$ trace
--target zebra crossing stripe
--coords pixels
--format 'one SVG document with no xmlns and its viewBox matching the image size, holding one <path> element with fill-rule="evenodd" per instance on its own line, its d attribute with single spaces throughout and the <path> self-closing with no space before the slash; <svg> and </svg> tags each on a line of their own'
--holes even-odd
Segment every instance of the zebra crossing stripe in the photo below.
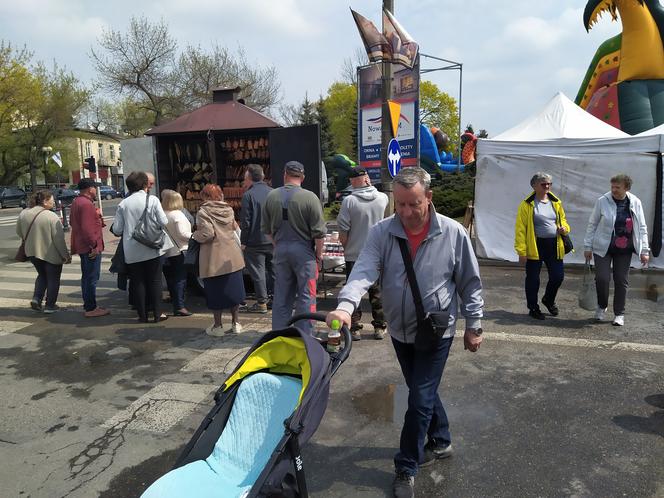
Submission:
<svg viewBox="0 0 664 498">
<path fill-rule="evenodd" d="M 486 340 L 492 340 L 549 345 L 593 348 L 611 350 L 639 352 L 660 353 L 664 353 L 664 345 L 610 341 L 606 340 L 540 336 L 503 333 L 485 333 Z"/>
<path fill-rule="evenodd" d="M 3 336 L 14 333 L 24 328 L 28 327 L 33 324 L 26 322 L 10 321 L 0 321 L 0 336 Z"/>
<path fill-rule="evenodd" d="M 211 349 L 201 354 L 185 365 L 181 370 L 183 372 L 206 372 L 213 373 L 230 374 L 235 368 L 251 346 L 241 348 L 225 348 Z"/>
<path fill-rule="evenodd" d="M 0 308 L 5 309 L 14 308 L 25 309 L 29 308 L 30 304 L 30 297 L 20 298 L 0 297 Z M 77 307 L 82 308 L 82 301 L 78 302 L 69 302 L 58 300 L 56 304 L 64 311 L 68 310 L 68 309 Z"/>
<path fill-rule="evenodd" d="M 217 389 L 218 385 L 207 385 L 165 382 L 158 385 L 135 401 L 131 405 L 103 423 L 102 427 L 113 430 L 139 430 L 157 433 L 165 433 L 196 409 L 197 405 L 203 402 L 211 393 Z"/>
</svg>

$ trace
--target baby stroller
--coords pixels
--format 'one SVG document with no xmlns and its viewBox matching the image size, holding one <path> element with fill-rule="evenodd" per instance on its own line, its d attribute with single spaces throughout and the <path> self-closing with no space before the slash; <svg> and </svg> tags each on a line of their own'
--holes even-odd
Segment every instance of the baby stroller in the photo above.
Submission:
<svg viewBox="0 0 664 498">
<path fill-rule="evenodd" d="M 345 326 L 341 330 L 344 340 L 344 347 L 337 353 L 328 353 L 324 344 L 294 326 L 285 329 L 268 332 L 255 343 L 215 395 L 215 404 L 181 454 L 172 470 L 157 480 L 143 493 L 142 498 L 194 498 L 261 497 L 272 496 L 304 498 L 308 496 L 300 447 L 314 434 L 324 414 L 328 400 L 330 379 L 349 355 L 352 343 L 350 333 Z M 325 314 L 306 313 L 294 316 L 288 324 L 304 319 L 325 320 Z"/>
</svg>

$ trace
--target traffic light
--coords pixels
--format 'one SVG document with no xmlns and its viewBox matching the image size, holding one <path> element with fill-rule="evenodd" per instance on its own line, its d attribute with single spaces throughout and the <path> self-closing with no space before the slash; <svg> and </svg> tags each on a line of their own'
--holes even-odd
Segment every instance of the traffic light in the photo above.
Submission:
<svg viewBox="0 0 664 498">
<path fill-rule="evenodd" d="M 96 164 L 94 156 L 90 156 L 89 158 L 85 158 L 83 164 L 84 169 L 88 169 L 90 173 L 96 173 Z"/>
</svg>

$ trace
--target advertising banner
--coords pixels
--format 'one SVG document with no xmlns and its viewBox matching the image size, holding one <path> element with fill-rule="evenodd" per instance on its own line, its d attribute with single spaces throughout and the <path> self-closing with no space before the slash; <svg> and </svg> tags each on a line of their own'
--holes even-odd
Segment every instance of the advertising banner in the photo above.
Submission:
<svg viewBox="0 0 664 498">
<path fill-rule="evenodd" d="M 381 81 L 382 73 L 380 64 L 375 64 L 358 69 L 359 90 L 358 95 L 359 105 L 358 128 L 358 155 L 360 166 L 366 168 L 373 183 L 380 183 L 382 116 L 382 98 Z M 416 166 L 418 157 L 419 133 L 419 56 L 412 69 L 406 68 L 401 65 L 392 64 L 392 100 L 401 104 L 401 112 L 399 117 L 398 132 L 396 138 L 400 144 L 402 157 L 401 162 L 402 166 Z M 388 116 L 384 126 L 390 126 Z"/>
</svg>

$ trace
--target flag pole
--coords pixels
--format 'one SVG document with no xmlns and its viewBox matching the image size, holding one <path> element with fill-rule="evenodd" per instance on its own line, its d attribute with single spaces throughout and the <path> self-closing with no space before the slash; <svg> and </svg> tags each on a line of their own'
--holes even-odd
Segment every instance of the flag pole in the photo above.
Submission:
<svg viewBox="0 0 664 498">
<path fill-rule="evenodd" d="M 392 215 L 394 211 L 393 190 L 393 184 L 388 165 L 388 149 L 390 140 L 393 138 L 390 123 L 390 114 L 388 102 L 392 97 L 392 64 L 384 58 L 382 64 L 382 106 L 381 129 L 381 180 L 383 192 L 388 196 L 388 203 L 386 211 L 386 216 Z M 394 8 L 394 0 L 383 0 L 383 9 L 393 14 Z M 382 30 L 385 32 L 385 25 L 384 16 L 382 16 Z"/>
</svg>

